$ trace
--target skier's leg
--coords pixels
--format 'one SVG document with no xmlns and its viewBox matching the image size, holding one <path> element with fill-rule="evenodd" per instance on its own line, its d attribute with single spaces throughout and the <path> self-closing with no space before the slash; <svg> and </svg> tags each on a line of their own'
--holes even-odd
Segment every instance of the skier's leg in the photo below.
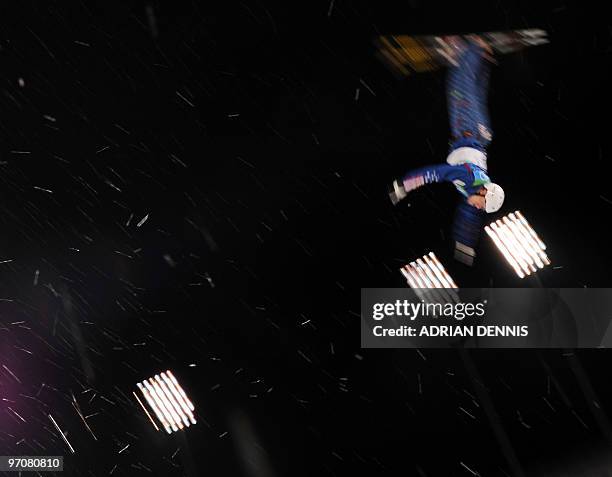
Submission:
<svg viewBox="0 0 612 477">
<path fill-rule="evenodd" d="M 488 76 L 487 66 L 483 66 L 483 47 L 470 40 L 463 48 L 458 58 L 458 65 L 449 68 L 447 79 L 447 96 L 451 135 L 451 151 L 459 147 L 466 146 L 478 148 L 484 151 L 491 139 L 488 129 L 488 113 L 486 109 L 486 95 L 481 88 L 488 87 Z M 479 78 L 484 74 L 484 78 Z"/>
<path fill-rule="evenodd" d="M 491 127 L 488 103 L 489 86 L 491 69 L 491 61 L 486 58 L 490 51 L 488 52 L 483 50 L 476 74 L 477 81 L 475 90 L 477 99 L 478 118 L 479 118 L 478 128 L 479 138 L 486 148 L 492 140 L 493 134 Z"/>
</svg>

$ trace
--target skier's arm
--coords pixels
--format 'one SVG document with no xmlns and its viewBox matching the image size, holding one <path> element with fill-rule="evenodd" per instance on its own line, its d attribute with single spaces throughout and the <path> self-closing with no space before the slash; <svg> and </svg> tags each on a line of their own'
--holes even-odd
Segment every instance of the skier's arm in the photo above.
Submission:
<svg viewBox="0 0 612 477">
<path fill-rule="evenodd" d="M 455 181 L 461 181 L 463 185 L 471 182 L 470 170 L 462 165 L 437 164 L 424 167 L 410 171 L 402 178 L 403 186 L 407 193 L 424 185 L 442 182 L 448 182 L 455 183 Z"/>
<path fill-rule="evenodd" d="M 471 167 L 467 164 L 456 165 L 440 164 L 423 167 L 410 171 L 401 179 L 395 180 L 392 185 L 389 192 L 389 197 L 394 205 L 403 199 L 410 192 L 424 185 L 442 182 L 450 182 L 454 184 L 458 191 L 467 197 L 466 186 L 474 185 L 474 175 Z"/>
<path fill-rule="evenodd" d="M 472 266 L 476 254 L 476 250 L 486 213 L 468 204 L 464 199 L 457 205 L 454 218 L 453 229 L 453 236 L 455 243 L 455 259 L 467 265 Z"/>
</svg>

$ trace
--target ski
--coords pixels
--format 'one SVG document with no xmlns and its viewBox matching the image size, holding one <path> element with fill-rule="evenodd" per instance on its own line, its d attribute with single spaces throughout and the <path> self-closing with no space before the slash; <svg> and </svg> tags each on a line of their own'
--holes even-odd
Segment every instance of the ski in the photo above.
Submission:
<svg viewBox="0 0 612 477">
<path fill-rule="evenodd" d="M 460 44 L 469 40 L 470 35 L 425 35 L 421 36 L 399 35 L 383 35 L 376 38 L 377 55 L 396 75 L 405 77 L 415 73 L 430 72 L 443 67 L 455 65 L 455 45 Z M 496 54 L 506 54 L 516 52 L 532 46 L 537 46 L 549 43 L 547 32 L 541 29 L 523 29 L 504 31 L 479 33 L 477 35 L 487 42 Z"/>
</svg>

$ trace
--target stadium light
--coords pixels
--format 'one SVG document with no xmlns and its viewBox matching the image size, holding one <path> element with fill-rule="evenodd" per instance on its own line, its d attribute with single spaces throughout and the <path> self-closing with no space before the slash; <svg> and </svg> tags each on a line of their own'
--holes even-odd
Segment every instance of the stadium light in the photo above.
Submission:
<svg viewBox="0 0 612 477">
<path fill-rule="evenodd" d="M 523 216 L 519 210 L 485 226 L 485 231 L 520 278 L 530 275 L 543 268 L 551 263 L 545 251 L 546 246 Z"/>
<path fill-rule="evenodd" d="M 431 252 L 401 268 L 401 272 L 407 280 L 410 287 L 415 289 L 422 288 L 436 288 L 457 289 L 458 287 L 432 251 Z"/>
<path fill-rule="evenodd" d="M 172 373 L 168 370 L 136 384 L 137 386 L 159 422 L 164 428 L 168 434 L 179 431 L 197 422 L 193 413 L 194 407 L 184 391 Z M 137 397 L 138 400 L 156 429 L 159 429 L 147 409 Z"/>
<path fill-rule="evenodd" d="M 458 301 L 458 296 L 455 291 L 459 288 L 432 251 L 422 257 L 417 259 L 399 269 L 406 279 L 410 287 L 414 290 L 418 297 L 429 302 L 440 302 L 445 303 Z"/>
</svg>

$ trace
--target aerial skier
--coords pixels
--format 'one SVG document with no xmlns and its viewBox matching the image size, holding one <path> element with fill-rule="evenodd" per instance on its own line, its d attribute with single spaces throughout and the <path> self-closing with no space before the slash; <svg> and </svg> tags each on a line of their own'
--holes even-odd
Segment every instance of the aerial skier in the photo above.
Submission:
<svg viewBox="0 0 612 477">
<path fill-rule="evenodd" d="M 456 258 L 468 264 L 472 264 L 485 213 L 494 213 L 502 207 L 505 196 L 504 189 L 489 178 L 487 163 L 487 149 L 492 140 L 493 135 L 490 124 L 487 104 L 490 70 L 490 65 L 493 61 L 493 50 L 484 39 L 476 35 L 463 37 L 457 36 L 442 38 L 446 56 L 450 64 L 446 82 L 447 103 L 451 134 L 449 154 L 445 164 L 430 165 L 409 171 L 401 178 L 393 181 L 388 195 L 395 206 L 411 192 L 427 184 L 446 182 L 451 182 L 464 198 L 456 209 L 453 231 L 455 242 Z"/>
</svg>

